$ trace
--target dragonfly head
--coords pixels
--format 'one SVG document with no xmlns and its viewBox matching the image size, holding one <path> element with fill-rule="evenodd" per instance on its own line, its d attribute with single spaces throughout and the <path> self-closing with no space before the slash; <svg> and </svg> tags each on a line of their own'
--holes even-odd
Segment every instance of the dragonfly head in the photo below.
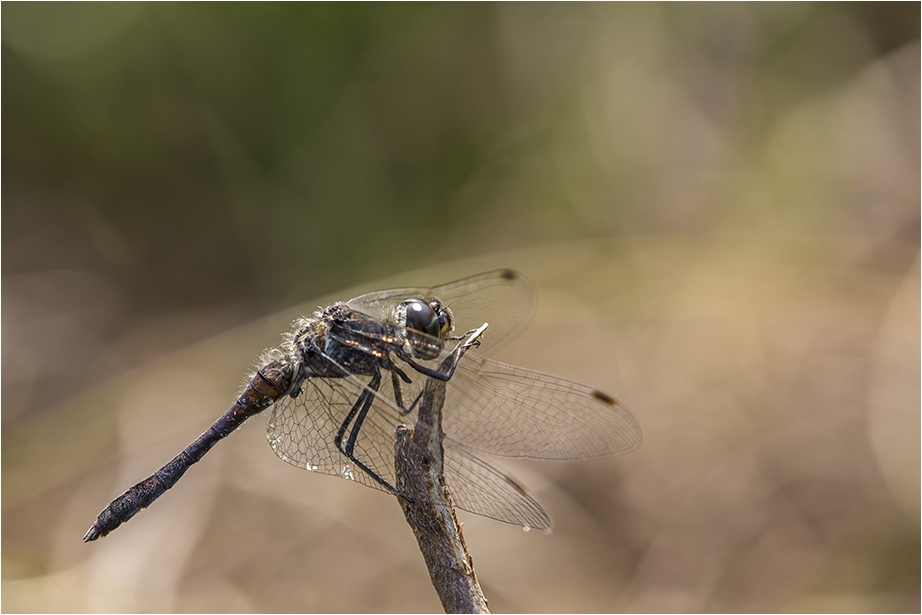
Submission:
<svg viewBox="0 0 922 615">
<path fill-rule="evenodd" d="M 441 350 L 444 341 L 449 335 L 453 328 L 453 321 L 451 311 L 437 300 L 428 302 L 418 299 L 408 299 L 401 304 L 406 330 L 407 338 L 412 354 L 419 358 L 427 360 L 436 358 Z"/>
</svg>

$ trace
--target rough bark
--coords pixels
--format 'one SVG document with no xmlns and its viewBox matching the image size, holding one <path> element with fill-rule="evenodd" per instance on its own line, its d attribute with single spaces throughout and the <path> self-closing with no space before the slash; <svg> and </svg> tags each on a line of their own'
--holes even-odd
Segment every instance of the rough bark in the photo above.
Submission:
<svg viewBox="0 0 922 615">
<path fill-rule="evenodd" d="M 443 474 L 443 457 L 441 412 L 445 397 L 446 382 L 433 378 L 428 378 L 419 404 L 417 422 L 412 429 L 405 426 L 397 427 L 395 447 L 397 487 L 404 497 L 398 497 L 406 518 L 413 531 L 429 571 L 430 577 L 446 613 L 489 613 L 486 600 L 476 578 L 471 557 L 467 550 Z M 460 356 L 455 358 L 449 357 L 445 361 L 460 360 Z M 458 350 L 463 354 L 466 346 Z"/>
</svg>

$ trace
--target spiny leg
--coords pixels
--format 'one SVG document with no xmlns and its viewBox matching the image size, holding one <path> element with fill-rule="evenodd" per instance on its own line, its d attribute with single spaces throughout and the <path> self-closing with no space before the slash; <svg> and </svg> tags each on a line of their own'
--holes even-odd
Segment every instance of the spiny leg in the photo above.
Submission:
<svg viewBox="0 0 922 615">
<path fill-rule="evenodd" d="M 422 397 L 422 390 L 417 394 L 412 403 L 408 406 L 405 405 L 403 399 L 402 387 L 395 374 L 392 371 L 392 386 L 394 393 L 395 402 L 400 412 L 401 416 L 405 416 L 411 413 L 416 407 Z M 410 383 L 411 381 L 407 378 L 405 382 Z"/>
<path fill-rule="evenodd" d="M 364 402 L 366 397 L 371 393 L 365 388 L 358 397 L 338 429 L 334 437 L 334 443 L 338 450 L 342 451 L 341 443 L 346 430 L 349 425 L 361 406 Z M 380 377 L 379 373 L 376 377 Z"/>
<path fill-rule="evenodd" d="M 384 488 L 395 495 L 401 495 L 396 488 L 386 481 L 377 473 L 354 455 L 355 442 L 380 385 L 381 376 L 380 371 L 375 373 L 371 380 L 356 400 L 334 438 L 334 442 L 338 450 Z M 352 427 L 345 448 L 341 443 L 346 430 L 354 416 L 355 422 Z"/>
<path fill-rule="evenodd" d="M 400 411 L 401 416 L 408 414 L 410 410 L 404 406 L 401 386 L 396 373 L 392 371 L 391 374 L 392 387 L 394 392 L 394 397 L 395 403 Z"/>
</svg>

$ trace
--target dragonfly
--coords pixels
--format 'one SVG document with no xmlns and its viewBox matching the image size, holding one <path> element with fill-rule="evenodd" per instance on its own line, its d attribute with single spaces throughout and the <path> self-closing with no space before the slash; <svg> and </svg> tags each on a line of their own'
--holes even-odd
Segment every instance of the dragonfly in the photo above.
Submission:
<svg viewBox="0 0 922 615">
<path fill-rule="evenodd" d="M 522 527 L 548 530 L 552 523 L 548 513 L 520 482 L 483 456 L 546 459 L 582 459 L 629 452 L 639 447 L 642 437 L 637 421 L 619 401 L 600 390 L 557 377 L 498 362 L 484 357 L 526 327 L 535 306 L 535 289 L 525 276 L 512 269 L 498 269 L 430 288 L 400 288 L 367 293 L 345 302 L 338 302 L 296 320 L 280 346 L 264 353 L 256 371 L 234 404 L 211 427 L 164 466 L 113 500 L 99 515 L 84 537 L 85 542 L 107 535 L 167 491 L 218 442 L 254 416 L 270 408 L 266 434 L 272 450 L 285 462 L 309 471 L 332 475 L 399 496 L 395 472 L 395 434 L 398 426 L 413 422 L 427 377 L 447 381 L 443 415 L 444 474 L 457 508 Z"/>
</svg>

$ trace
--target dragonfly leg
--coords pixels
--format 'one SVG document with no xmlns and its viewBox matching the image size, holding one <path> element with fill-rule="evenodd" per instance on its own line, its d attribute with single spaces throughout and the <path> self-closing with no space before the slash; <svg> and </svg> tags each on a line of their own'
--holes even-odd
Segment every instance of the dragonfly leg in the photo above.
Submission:
<svg viewBox="0 0 922 615">
<path fill-rule="evenodd" d="M 403 401 L 402 389 L 396 373 L 391 372 L 391 381 L 394 394 L 394 399 L 402 417 L 409 413 L 412 408 L 406 408 Z"/>
<path fill-rule="evenodd" d="M 443 372 L 441 369 L 446 363 L 445 361 L 439 369 L 432 369 L 418 363 L 408 356 L 402 356 L 401 358 L 418 372 L 428 377 L 443 381 L 448 381 L 452 376 L 461 356 L 466 348 L 462 345 L 460 345 L 451 353 L 448 367 Z"/>
<path fill-rule="evenodd" d="M 334 442 L 338 450 L 384 488 L 395 495 L 401 495 L 397 489 L 355 456 L 354 451 L 356 440 L 380 385 L 381 374 L 379 370 L 371 380 L 356 400 L 334 437 Z M 344 447 L 342 442 L 346 429 L 355 416 L 355 421 L 351 428 L 349 437 Z"/>
<path fill-rule="evenodd" d="M 477 331 L 477 329 L 471 329 L 461 335 L 455 336 L 449 336 L 444 339 L 454 341 L 458 341 L 462 340 L 471 335 Z M 475 343 L 479 346 L 479 341 Z"/>
<path fill-rule="evenodd" d="M 414 410 L 421 399 L 423 394 L 423 393 L 422 389 L 417 395 L 416 397 L 409 407 L 407 408 L 406 413 L 410 413 Z"/>
<path fill-rule="evenodd" d="M 356 400 L 349 412 L 341 424 L 334 437 L 334 443 L 338 450 L 339 450 L 345 454 L 342 447 L 342 440 L 348 426 L 351 422 L 368 395 L 370 395 L 369 391 L 365 388 Z M 375 376 L 380 379 L 380 373 Z M 373 377 L 372 382 L 376 379 Z"/>
<path fill-rule="evenodd" d="M 438 380 L 445 381 L 449 380 L 453 374 L 460 357 L 460 353 L 453 352 L 449 368 L 444 371 L 429 368 L 418 363 L 408 356 L 402 356 L 401 358 L 418 372 L 428 377 L 434 378 Z"/>
<path fill-rule="evenodd" d="M 413 401 L 409 406 L 405 406 L 403 402 L 402 393 L 400 385 L 395 379 L 393 383 L 396 404 L 400 410 L 401 416 L 405 416 L 411 413 L 416 407 L 421 399 L 423 394 L 422 390 L 417 394 Z"/>
<path fill-rule="evenodd" d="M 488 326 L 486 323 L 479 328 L 468 332 L 465 336 L 471 335 L 468 341 L 458 344 L 446 360 L 442 362 L 438 369 L 432 369 L 419 364 L 406 354 L 401 352 L 399 357 L 420 373 L 426 376 L 443 381 L 448 381 L 452 376 L 463 354 L 469 349 L 480 345 L 479 337 Z"/>
</svg>

